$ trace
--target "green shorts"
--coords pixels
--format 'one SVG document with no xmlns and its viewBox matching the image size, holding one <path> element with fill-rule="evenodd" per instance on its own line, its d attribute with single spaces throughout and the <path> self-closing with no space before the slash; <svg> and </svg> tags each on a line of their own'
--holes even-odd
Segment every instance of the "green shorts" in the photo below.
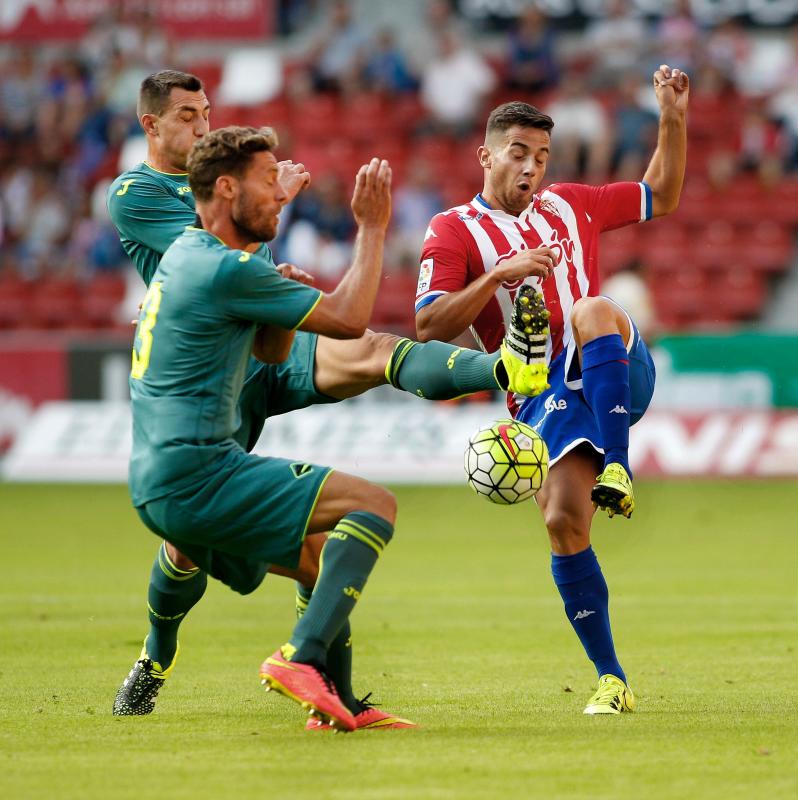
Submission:
<svg viewBox="0 0 798 800">
<path fill-rule="evenodd" d="M 146 503 L 136 509 L 146 526 L 176 547 L 202 569 L 241 594 L 252 592 L 263 580 L 271 563 L 292 569 L 296 567 L 309 522 L 325 482 L 331 472 L 331 468 L 276 458 L 264 458 L 248 454 L 237 448 L 229 453 L 215 473 L 186 489 Z"/>
<path fill-rule="evenodd" d="M 314 370 L 318 335 L 297 330 L 290 353 L 286 361 L 279 364 L 265 364 L 252 357 L 248 365 L 247 373 L 239 402 L 242 423 L 233 438 L 247 451 L 251 451 L 258 441 L 265 421 L 268 417 L 276 416 L 313 405 L 340 402 L 335 398 L 318 392 L 314 382 Z"/>
</svg>

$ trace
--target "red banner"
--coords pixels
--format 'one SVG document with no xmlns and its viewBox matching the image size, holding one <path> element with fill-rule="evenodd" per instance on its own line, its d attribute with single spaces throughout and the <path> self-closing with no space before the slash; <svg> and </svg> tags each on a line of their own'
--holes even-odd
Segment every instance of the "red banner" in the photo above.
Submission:
<svg viewBox="0 0 798 800">
<path fill-rule="evenodd" d="M 73 40 L 82 37 L 95 22 L 111 15 L 123 25 L 128 18 L 135 20 L 137 13 L 149 10 L 163 29 L 178 39 L 264 39 L 274 32 L 274 0 L 3 0 L 0 4 L 0 41 L 31 42 Z"/>
</svg>

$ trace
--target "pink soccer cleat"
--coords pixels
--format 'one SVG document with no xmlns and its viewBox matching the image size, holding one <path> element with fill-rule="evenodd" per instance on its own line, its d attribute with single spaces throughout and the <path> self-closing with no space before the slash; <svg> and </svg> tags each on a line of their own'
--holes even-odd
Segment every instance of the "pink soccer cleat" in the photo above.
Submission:
<svg viewBox="0 0 798 800">
<path fill-rule="evenodd" d="M 317 668 L 309 664 L 287 661 L 280 648 L 275 653 L 264 661 L 260 668 L 261 683 L 265 685 L 267 691 L 274 690 L 300 704 L 317 721 L 328 724 L 335 729 L 345 731 L 355 730 L 357 726 L 355 718 L 342 703 L 332 682 Z"/>
</svg>

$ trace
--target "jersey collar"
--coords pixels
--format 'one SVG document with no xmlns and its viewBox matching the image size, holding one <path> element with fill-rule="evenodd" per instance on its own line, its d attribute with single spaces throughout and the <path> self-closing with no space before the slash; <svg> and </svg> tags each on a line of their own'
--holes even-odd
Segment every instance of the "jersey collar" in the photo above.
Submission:
<svg viewBox="0 0 798 800">
<path fill-rule="evenodd" d="M 176 173 L 170 173 L 159 170 L 151 165 L 147 162 L 143 160 L 142 165 L 147 168 L 147 169 L 156 173 L 181 182 L 187 182 L 188 172 Z"/>
<path fill-rule="evenodd" d="M 519 218 L 502 210 L 492 208 L 480 192 L 475 196 L 471 202 L 477 208 L 483 213 L 493 217 L 506 218 L 512 220 L 518 220 Z"/>
</svg>

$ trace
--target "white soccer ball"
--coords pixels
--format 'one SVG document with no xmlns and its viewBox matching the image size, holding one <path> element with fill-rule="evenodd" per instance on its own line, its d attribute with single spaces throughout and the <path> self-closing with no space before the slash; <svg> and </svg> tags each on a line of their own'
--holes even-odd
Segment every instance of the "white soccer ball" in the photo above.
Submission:
<svg viewBox="0 0 798 800">
<path fill-rule="evenodd" d="M 529 499 L 534 496 L 541 487 L 548 473 L 548 452 L 545 442 L 536 431 L 526 424 L 510 419 L 503 419 L 477 431 L 470 439 L 465 452 L 465 469 L 469 484 L 478 495 L 498 504 L 515 504 Z"/>
</svg>

